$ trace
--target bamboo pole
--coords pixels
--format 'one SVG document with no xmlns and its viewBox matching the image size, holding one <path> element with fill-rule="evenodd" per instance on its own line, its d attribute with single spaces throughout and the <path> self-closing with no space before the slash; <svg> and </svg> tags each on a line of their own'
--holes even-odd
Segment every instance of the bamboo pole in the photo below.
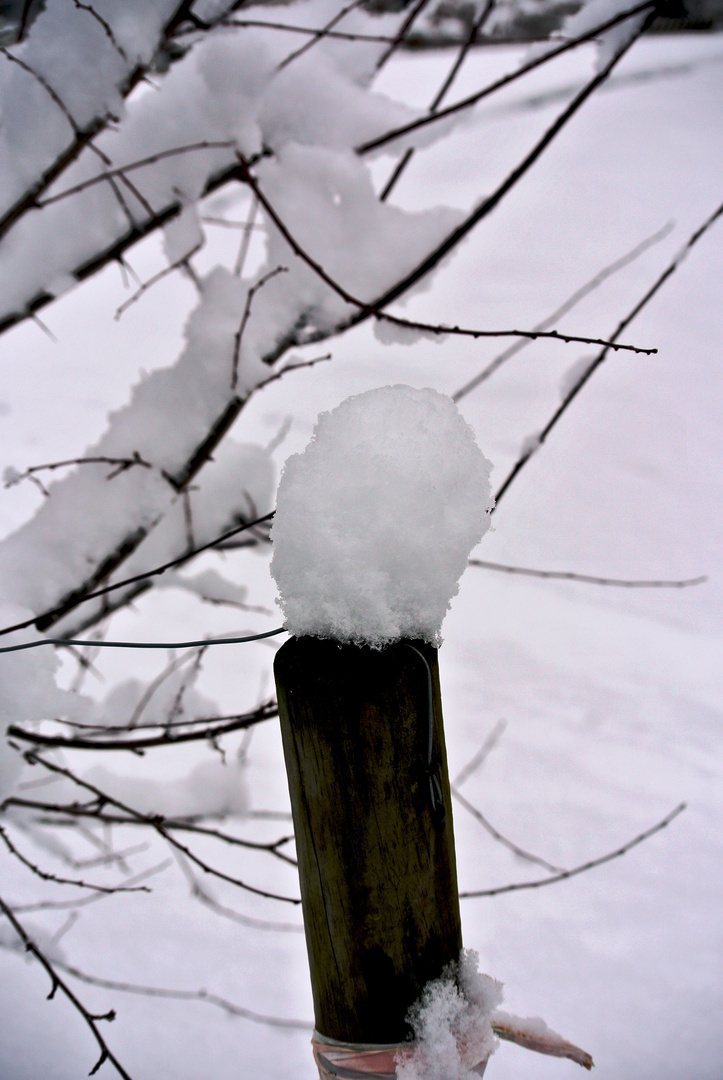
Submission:
<svg viewBox="0 0 723 1080">
<path fill-rule="evenodd" d="M 292 807 L 317 1030 L 325 1037 L 349 1043 L 389 1044 L 403 1041 L 409 1033 L 404 1017 L 429 980 L 439 977 L 446 964 L 459 959 L 461 936 L 453 831 L 436 650 L 423 642 L 398 642 L 382 650 L 307 637 L 289 639 L 277 654 L 275 666 L 282 734 Z"/>
</svg>

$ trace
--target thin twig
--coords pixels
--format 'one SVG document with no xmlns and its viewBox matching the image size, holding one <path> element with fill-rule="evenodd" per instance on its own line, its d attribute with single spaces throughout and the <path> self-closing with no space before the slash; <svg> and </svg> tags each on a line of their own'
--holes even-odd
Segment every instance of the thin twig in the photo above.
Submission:
<svg viewBox="0 0 723 1080">
<path fill-rule="evenodd" d="M 620 848 L 597 859 L 589 861 L 568 871 L 563 871 L 547 878 L 533 881 L 516 883 L 490 889 L 460 892 L 460 899 L 494 896 L 510 892 L 536 888 L 557 883 L 602 865 L 616 858 L 624 855 L 632 849 L 653 835 L 666 827 L 687 807 L 687 803 L 681 803 L 657 824 L 640 834 Z"/>
<path fill-rule="evenodd" d="M 234 276 L 238 277 L 242 276 L 250 245 L 253 230 L 264 228 L 255 224 L 258 211 L 258 200 L 252 197 L 248 212 L 246 221 L 242 226 L 244 231 L 233 271 Z"/>
<path fill-rule="evenodd" d="M 419 14 L 430 0 L 416 0 L 409 12 L 403 21 L 397 33 L 388 48 L 382 54 L 376 64 L 376 70 L 380 71 L 382 68 L 405 40 L 408 32 Z"/>
<path fill-rule="evenodd" d="M 443 241 L 412 270 L 368 307 L 371 311 L 382 309 L 408 291 L 431 271 L 486 217 L 490 214 L 532 166 L 597 88 L 603 84 L 617 64 L 655 17 L 654 8 L 637 31 L 585 85 L 557 117 L 523 159 L 508 175 L 494 192 L 479 203 L 458 227 L 452 230 Z M 369 310 L 360 312 L 348 320 L 346 325 L 350 328 L 365 320 L 369 314 Z M 641 5 L 639 10 L 646 10 L 649 5 Z"/>
<path fill-rule="evenodd" d="M 276 72 L 278 73 L 310 49 L 326 36 L 351 11 L 361 6 L 364 0 L 353 0 L 343 8 L 324 26 L 314 33 L 313 37 L 308 41 L 288 55 L 277 65 Z"/>
<path fill-rule="evenodd" d="M 151 827 L 172 847 L 181 852 L 204 872 L 266 899 L 273 899 L 295 905 L 301 903 L 300 899 L 289 897 L 250 885 L 211 866 L 175 838 L 167 827 L 164 818 L 159 815 L 145 815 L 106 793 L 88 781 L 77 776 L 65 767 L 49 761 L 33 750 L 26 752 L 25 757 L 29 764 L 38 764 L 52 772 L 65 777 L 80 787 L 90 792 L 97 801 L 99 809 L 105 805 L 113 806 L 137 822 Z"/>
<path fill-rule="evenodd" d="M 647 355 L 655 354 L 657 349 L 645 349 L 630 345 L 624 347 L 617 342 L 604 342 L 600 339 L 563 334 L 555 330 L 550 331 L 522 330 L 479 330 L 410 320 L 386 313 L 380 309 L 391 300 L 384 298 L 371 306 L 351 294 L 325 271 L 323 267 L 304 249 L 290 232 L 260 188 L 243 156 L 238 154 L 239 160 L 244 177 L 280 233 L 295 253 L 345 302 L 359 309 L 359 313 L 349 321 L 349 325 L 357 324 L 370 316 L 399 327 L 439 336 L 453 335 L 470 337 L 474 339 L 513 336 L 532 339 L 546 338 L 568 343 L 603 344 L 615 350 L 621 349 Z"/>
<path fill-rule="evenodd" d="M 91 187 L 104 182 L 113 177 L 117 176 L 123 179 L 126 173 L 152 165 L 171 157 L 211 149 L 227 149 L 235 147 L 235 143 L 230 140 L 202 140 L 195 143 L 171 148 L 156 153 L 122 166 L 114 168 L 81 182 L 54 195 L 41 199 L 36 200 L 35 206 L 41 209 L 84 191 Z"/>
<path fill-rule="evenodd" d="M 467 38 L 462 44 L 448 73 L 428 109 L 428 113 L 432 115 L 436 113 L 445 97 L 451 87 L 479 32 L 489 17 L 497 0 L 488 0 L 479 15 L 470 28 Z M 388 197 L 414 155 L 415 151 L 413 147 L 409 147 L 397 164 L 379 197 L 381 201 L 385 201 Z"/>
<path fill-rule="evenodd" d="M 76 139 L 80 134 L 80 130 L 69 110 L 59 95 L 41 74 L 19 57 L 10 52 L 6 47 L 2 46 L 0 52 L 10 61 L 14 63 L 36 80 L 39 85 L 44 89 L 67 121 L 71 128 Z"/>
<path fill-rule="evenodd" d="M 498 506 L 501 499 L 529 460 L 544 442 L 549 434 L 577 395 L 587 383 L 594 373 L 607 358 L 609 351 L 605 346 L 591 363 L 582 376 L 569 390 L 536 439 L 520 456 L 496 493 L 493 511 Z M 687 256 L 690 251 L 698 241 L 723 213 L 723 202 L 690 237 L 684 246 L 638 302 L 617 326 L 612 336 L 612 340 L 616 339 L 645 307 Z"/>
<path fill-rule="evenodd" d="M 253 918 L 221 904 L 214 898 L 209 895 L 208 891 L 199 887 L 198 891 L 194 891 L 194 897 L 217 915 L 248 928 L 278 933 L 304 933 L 303 924 L 291 923 Z"/>
<path fill-rule="evenodd" d="M 56 966 L 80 981 L 106 989 L 150 997 L 189 1001 L 200 1001 L 222 1009 L 230 1016 L 235 1016 L 257 1023 L 274 1027 L 307 1031 L 314 1027 L 311 1023 L 299 1020 L 280 1018 L 259 1013 L 237 1005 L 218 995 L 203 990 L 191 991 L 164 989 L 116 981 L 90 975 L 73 966 L 56 961 Z"/>
<path fill-rule="evenodd" d="M 608 278 L 629 265 L 651 247 L 666 237 L 673 230 L 673 223 L 669 222 L 659 230 L 645 239 L 624 255 L 605 267 L 578 289 L 553 312 L 536 325 L 535 329 L 543 330 L 555 324 L 580 302 L 604 283 Z M 527 339 L 515 342 L 485 366 L 485 368 L 450 396 L 455 404 L 485 381 L 507 361 L 531 343 Z"/>
<path fill-rule="evenodd" d="M 202 238 L 198 243 L 176 261 L 159 271 L 141 284 L 134 294 L 120 305 L 115 312 L 114 318 L 117 322 L 127 309 L 137 302 L 144 294 L 156 284 L 175 271 L 188 266 L 190 260 L 203 246 L 206 239 Z"/>
<path fill-rule="evenodd" d="M 284 266 L 277 266 L 262 277 L 248 289 L 244 308 L 239 326 L 234 337 L 234 344 L 232 362 L 231 392 L 235 391 L 237 385 L 241 346 L 244 332 L 251 313 L 251 309 L 254 296 L 267 282 L 280 274 L 288 272 L 288 268 Z"/>
<path fill-rule="evenodd" d="M 144 712 L 158 689 L 181 667 L 190 661 L 198 658 L 204 650 L 200 648 L 191 650 L 178 657 L 173 657 L 164 669 L 148 685 L 134 708 L 126 726 L 125 730 L 132 730 L 136 728 Z M 168 724 L 161 725 L 167 732 Z"/>
<path fill-rule="evenodd" d="M 453 786 L 459 788 L 473 775 L 486 759 L 499 740 L 507 725 L 505 719 L 500 719 L 486 738 L 478 751 L 460 771 L 453 781 Z"/>
<path fill-rule="evenodd" d="M 223 718 L 197 718 L 181 720 L 174 720 L 170 722 L 152 721 L 130 727 L 129 723 L 122 724 L 108 725 L 97 723 L 85 723 L 77 721 L 63 719 L 56 721 L 76 730 L 87 730 L 99 735 L 115 732 L 123 733 L 162 729 L 164 733 L 168 733 L 172 730 L 197 726 L 201 724 L 208 724 Z M 252 715 L 260 710 L 269 710 L 275 707 L 275 699 L 270 698 L 259 703 L 252 712 L 246 715 Z M 18 785 L 25 788 L 40 786 L 37 781 L 33 784 Z"/>
<path fill-rule="evenodd" d="M 104 596 L 116 590 L 161 574 L 170 569 L 180 566 L 204 551 L 213 549 L 218 544 L 273 518 L 275 513 L 271 512 L 254 520 L 229 530 L 215 539 L 157 567 L 103 587 L 86 594 L 77 602 L 84 602 Z M 38 624 L 46 624 L 65 613 L 67 601 L 39 615 L 0 630 L 0 637 L 12 632 Z"/>
<path fill-rule="evenodd" d="M 127 63 L 128 57 L 125 51 L 118 42 L 109 23 L 89 4 L 81 2 L 81 0 L 74 0 L 76 9 L 84 11 L 91 15 L 101 27 L 111 43 L 113 47 L 123 60 Z"/>
<path fill-rule="evenodd" d="M 306 27 L 298 25 L 251 19 L 228 19 L 224 25 L 239 28 L 263 28 L 299 34 L 305 34 L 316 38 L 320 33 L 320 28 Z M 397 39 L 389 35 L 377 35 L 362 33 L 337 31 L 332 29 L 327 29 L 324 33 L 325 37 L 332 39 L 357 42 L 390 44 Z"/>
<path fill-rule="evenodd" d="M 186 859 L 180 853 L 176 853 L 176 861 L 191 887 L 191 895 L 215 914 L 247 927 L 266 931 L 279 932 L 304 933 L 303 924 L 254 919 L 244 915 L 219 903 L 201 883 Z"/>
<path fill-rule="evenodd" d="M 121 473 L 135 466 L 139 466 L 149 469 L 153 469 L 152 465 L 141 457 L 137 451 L 131 457 L 119 458 L 104 456 L 82 457 L 38 465 L 28 468 L 21 473 L 11 468 L 5 470 L 3 478 L 5 489 L 10 488 L 27 479 L 32 480 L 39 485 L 41 490 L 46 497 L 50 494 L 36 478 L 37 473 L 43 471 L 52 471 L 62 468 L 90 464 L 105 464 L 117 467 L 109 474 L 108 479 L 114 478 Z"/>
<path fill-rule="evenodd" d="M 120 1063 L 108 1046 L 97 1027 L 97 1022 L 101 1020 L 110 1021 L 115 1019 L 115 1011 L 111 1010 L 104 1014 L 93 1014 L 89 1012 L 58 974 L 56 969 L 61 966 L 57 961 L 52 965 L 28 934 L 4 900 L 0 896 L 0 910 L 6 916 L 25 946 L 26 951 L 34 955 L 46 971 L 51 981 L 51 989 L 48 995 L 48 1000 L 52 1000 L 59 988 L 84 1020 L 90 1029 L 99 1047 L 100 1056 L 88 1075 L 94 1075 L 105 1061 L 110 1061 L 123 1080 L 133 1080 Z"/>
<path fill-rule="evenodd" d="M 246 849 L 269 853 L 289 865 L 294 866 L 298 865 L 297 861 L 279 849 L 294 841 L 294 835 L 285 835 L 271 842 L 253 841 L 225 833 L 220 830 L 200 825 L 194 822 L 165 820 L 165 827 L 173 829 L 210 837 L 232 846 L 238 846 Z"/>
<path fill-rule="evenodd" d="M 0 836 L 9 852 L 34 874 L 43 880 L 57 884 L 70 885 L 77 887 L 91 890 L 98 893 L 111 894 L 119 892 L 151 892 L 147 886 L 103 886 L 76 879 L 64 878 L 43 870 L 21 853 L 12 842 L 4 828 L 0 825 Z"/>
<path fill-rule="evenodd" d="M 89 895 L 71 900 L 59 901 L 42 901 L 26 904 L 14 904 L 10 905 L 15 913 L 29 913 L 44 910 L 63 910 L 80 908 L 107 898 L 107 894 L 99 893 L 94 893 Z M 132 885 L 145 880 L 169 868 L 173 863 L 173 859 L 167 858 L 157 865 L 135 875 L 127 880 L 127 884 Z M 54 826 L 65 824 L 61 821 L 53 821 Z M 70 824 L 77 826 L 76 821 Z"/>
<path fill-rule="evenodd" d="M 522 575 L 545 579 L 564 580 L 576 581 L 595 585 L 630 588 L 681 588 L 698 585 L 708 581 L 708 577 L 704 575 L 693 578 L 652 580 L 638 579 L 620 579 L 601 577 L 571 572 L 538 570 L 502 564 L 472 558 L 468 560 L 468 565 L 474 566 L 515 575 Z"/>
<path fill-rule="evenodd" d="M 391 130 L 358 146 L 356 152 L 362 155 L 379 149 L 383 146 L 418 129 L 472 107 L 481 100 L 540 66 L 572 48 L 596 38 L 601 34 L 632 17 L 654 8 L 654 0 L 647 0 L 601 23 L 593 29 L 564 43 L 497 80 L 483 89 L 431 115 L 430 114 Z"/>
<path fill-rule="evenodd" d="M 453 784 L 451 790 L 453 796 L 495 840 L 519 857 L 535 864 L 553 873 L 565 873 L 562 869 L 531 853 L 520 847 L 500 833 L 489 821 L 478 808 L 468 801 Z"/>
</svg>

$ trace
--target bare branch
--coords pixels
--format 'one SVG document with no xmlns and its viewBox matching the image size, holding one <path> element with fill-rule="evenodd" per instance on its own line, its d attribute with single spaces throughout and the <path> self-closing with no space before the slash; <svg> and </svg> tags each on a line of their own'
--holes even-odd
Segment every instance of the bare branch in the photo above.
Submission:
<svg viewBox="0 0 723 1080">
<path fill-rule="evenodd" d="M 74 910 L 108 898 L 106 893 L 93 893 L 89 895 L 71 900 L 59 901 L 42 901 L 26 904 L 14 904 L 10 905 L 15 913 L 27 913 L 45 910 L 65 910 L 70 909 Z M 169 858 L 160 863 L 133 876 L 125 884 L 134 885 L 168 869 L 173 863 L 173 859 Z M 55 826 L 64 824 L 64 821 L 53 821 Z"/>
<path fill-rule="evenodd" d="M 245 28 L 265 28 L 284 32 L 288 32 L 316 37 L 322 33 L 321 28 L 305 27 L 294 24 L 280 23 L 271 21 L 251 19 L 229 19 L 223 24 L 230 27 Z M 332 29 L 325 29 L 322 35 L 331 39 L 360 42 L 390 44 L 396 41 L 396 38 L 389 35 L 377 35 L 362 33 L 343 32 Z"/>
<path fill-rule="evenodd" d="M 12 468 L 6 468 L 3 477 L 5 489 L 10 488 L 27 479 L 35 481 L 45 496 L 50 495 L 47 490 L 36 478 L 38 472 L 45 471 L 52 471 L 63 468 L 88 464 L 105 464 L 117 467 L 106 478 L 112 479 L 134 466 L 139 466 L 149 469 L 154 469 L 153 465 L 142 458 L 138 453 L 134 452 L 131 457 L 119 458 L 103 456 L 82 457 L 33 466 L 25 470 L 21 473 Z"/>
<path fill-rule="evenodd" d="M 495 725 L 490 733 L 486 738 L 478 751 L 460 771 L 452 783 L 454 787 L 458 788 L 470 778 L 486 759 L 490 752 L 495 747 L 507 725 L 505 720 L 501 719 Z"/>
<path fill-rule="evenodd" d="M 203 247 L 203 239 L 180 258 L 152 276 L 141 284 L 134 294 L 120 305 L 115 312 L 114 319 L 119 320 L 126 310 L 135 303 L 150 289 L 156 284 L 172 273 L 183 268 L 188 268 L 190 259 Z"/>
<path fill-rule="evenodd" d="M 25 930 L 5 901 L 0 896 L 0 910 L 5 915 L 24 944 L 26 951 L 34 955 L 46 971 L 51 980 L 51 989 L 48 995 L 49 1000 L 54 997 L 58 989 L 62 992 L 82 1017 L 92 1032 L 100 1051 L 100 1056 L 88 1075 L 94 1075 L 105 1061 L 110 1061 L 123 1080 L 133 1080 L 109 1048 L 98 1028 L 97 1022 L 101 1020 L 111 1021 L 115 1019 L 115 1011 L 111 1010 L 107 1014 L 96 1015 L 89 1012 L 58 974 L 56 969 L 61 966 L 56 962 L 52 965 Z"/>
<path fill-rule="evenodd" d="M 273 932 L 296 933 L 304 933 L 303 924 L 282 922 L 252 918 L 219 903 L 203 885 L 187 861 L 180 853 L 176 853 L 176 861 L 190 885 L 191 889 L 191 895 L 215 914 L 238 924 L 250 928 Z"/>
<path fill-rule="evenodd" d="M 478 34 L 494 8 L 496 0 L 488 0 L 477 19 L 473 22 L 466 40 L 462 44 L 452 65 L 440 88 L 431 103 L 428 111 L 431 116 L 436 113 L 452 85 Z M 386 200 L 414 155 L 414 148 L 410 147 L 406 151 L 396 166 L 380 195 L 380 201 Z"/>
<path fill-rule="evenodd" d="M 662 820 L 621 847 L 597 859 L 589 861 L 568 871 L 562 871 L 548 878 L 532 881 L 511 884 L 490 889 L 460 892 L 460 899 L 494 896 L 510 892 L 541 887 L 565 880 L 602 865 L 616 858 L 624 855 L 632 849 L 669 825 L 686 807 L 687 803 L 681 803 Z"/>
<path fill-rule="evenodd" d="M 274 630 L 240 637 L 206 638 L 194 641 L 152 642 L 92 640 L 80 640 L 68 638 L 46 638 L 0 648 L 0 653 L 17 652 L 47 646 L 63 647 L 74 646 L 89 646 L 97 649 L 104 648 L 160 649 L 166 650 L 195 648 L 200 647 L 205 648 L 212 645 L 229 645 L 261 640 L 286 632 L 283 626 Z"/>
<path fill-rule="evenodd" d="M 108 22 L 95 10 L 91 4 L 84 3 L 79 0 L 74 0 L 76 9 L 85 11 L 93 17 L 101 27 L 115 50 L 124 61 L 128 62 L 128 57 L 125 51 L 118 42 Z"/>
<path fill-rule="evenodd" d="M 407 35 L 418 15 L 430 0 L 417 0 L 412 5 L 409 12 L 403 21 L 397 33 L 393 39 L 389 47 L 382 55 L 377 62 L 376 67 L 377 72 L 382 68 L 405 40 Z"/>
<path fill-rule="evenodd" d="M 80 135 L 80 131 L 73 117 L 59 95 L 42 75 L 20 58 L 12 53 L 6 47 L 1 46 L 0 51 L 8 60 L 17 65 L 25 72 L 33 77 L 49 96 L 67 121 L 76 138 Z"/>
<path fill-rule="evenodd" d="M 532 166 L 596 89 L 603 84 L 636 39 L 655 18 L 654 8 L 639 29 L 584 86 L 574 97 L 528 153 L 491 195 L 487 197 L 429 254 L 411 271 L 367 308 L 348 320 L 347 326 L 351 327 L 365 320 L 370 312 L 384 308 L 406 292 L 421 280 L 441 262 L 485 217 L 489 215 Z M 648 5 L 642 5 L 634 11 L 648 10 Z"/>
<path fill-rule="evenodd" d="M 359 313 L 347 322 L 347 326 L 354 325 L 371 316 L 378 320 L 406 329 L 415 330 L 439 336 L 453 335 L 470 337 L 474 339 L 505 336 L 517 336 L 531 339 L 548 338 L 567 343 L 603 344 L 601 339 L 561 334 L 557 331 L 515 330 L 478 330 L 440 324 L 432 324 L 406 319 L 383 312 L 380 308 L 390 301 L 385 298 L 372 306 L 352 295 L 325 271 L 323 267 L 302 247 L 290 232 L 260 188 L 243 156 L 238 156 L 244 178 L 289 246 L 341 299 L 359 309 Z M 645 349 L 630 345 L 623 346 L 616 342 L 604 342 L 609 348 L 625 350 L 648 355 L 656 353 L 658 349 Z M 316 334 L 308 340 L 317 340 Z"/>
<path fill-rule="evenodd" d="M 11 626 L 0 629 L 0 637 L 12 632 L 35 625 L 39 628 L 50 625 L 77 604 L 106 595 L 116 590 L 161 574 L 168 570 L 182 565 L 204 551 L 209 550 L 235 536 L 273 518 L 272 512 L 228 531 L 207 544 L 201 545 L 190 551 L 151 570 L 130 577 L 85 594 L 71 603 L 67 600 L 62 604 L 39 615 Z M 92 643 L 97 646 L 98 642 Z"/>
<path fill-rule="evenodd" d="M 139 753 L 156 746 L 168 746 L 186 742 L 212 741 L 232 732 L 246 729 L 279 715 L 276 702 L 270 702 L 249 712 L 230 716 L 192 721 L 199 727 L 192 731 L 174 734 L 166 729 L 162 734 L 155 736 L 140 736 L 129 739 L 114 739 L 50 736 L 28 731 L 15 725 L 8 726 L 8 733 L 11 737 L 33 745 L 71 749 L 102 750 L 123 750 Z"/>
<path fill-rule="evenodd" d="M 235 276 L 241 277 L 243 272 L 250 245 L 252 232 L 255 228 L 264 228 L 255 224 L 259 204 L 257 199 L 252 198 L 246 221 L 243 225 L 244 232 L 242 238 L 233 272 Z"/>
</svg>

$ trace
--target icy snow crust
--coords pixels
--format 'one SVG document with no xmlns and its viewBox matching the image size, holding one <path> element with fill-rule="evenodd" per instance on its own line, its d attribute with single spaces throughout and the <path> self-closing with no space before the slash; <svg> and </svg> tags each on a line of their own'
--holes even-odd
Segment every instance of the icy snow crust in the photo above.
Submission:
<svg viewBox="0 0 723 1080">
<path fill-rule="evenodd" d="M 320 415 L 308 448 L 288 460 L 282 473 L 272 534 L 274 555 L 271 566 L 289 632 L 368 644 L 378 648 L 403 636 L 440 643 L 440 628 L 472 549 L 488 528 L 490 497 L 489 475 L 491 467 L 476 444 L 474 434 L 450 398 L 435 391 L 395 385 L 352 396 L 332 411 Z"/>
</svg>

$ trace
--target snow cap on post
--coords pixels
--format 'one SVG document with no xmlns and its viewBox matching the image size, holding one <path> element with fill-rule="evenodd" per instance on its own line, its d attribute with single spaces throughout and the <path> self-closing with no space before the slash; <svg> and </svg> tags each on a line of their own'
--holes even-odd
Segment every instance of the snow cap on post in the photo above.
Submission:
<svg viewBox="0 0 723 1080">
<path fill-rule="evenodd" d="M 470 553 L 488 528 L 491 493 L 489 478 L 491 466 L 478 447 L 472 430 L 450 398 L 433 390 L 395 384 L 349 397 L 331 412 L 321 413 L 306 451 L 289 457 L 282 473 L 272 534 L 274 553 L 271 565 L 287 630 L 294 636 L 314 636 L 380 647 L 401 638 L 421 639 L 438 646 L 441 626 Z"/>
</svg>

